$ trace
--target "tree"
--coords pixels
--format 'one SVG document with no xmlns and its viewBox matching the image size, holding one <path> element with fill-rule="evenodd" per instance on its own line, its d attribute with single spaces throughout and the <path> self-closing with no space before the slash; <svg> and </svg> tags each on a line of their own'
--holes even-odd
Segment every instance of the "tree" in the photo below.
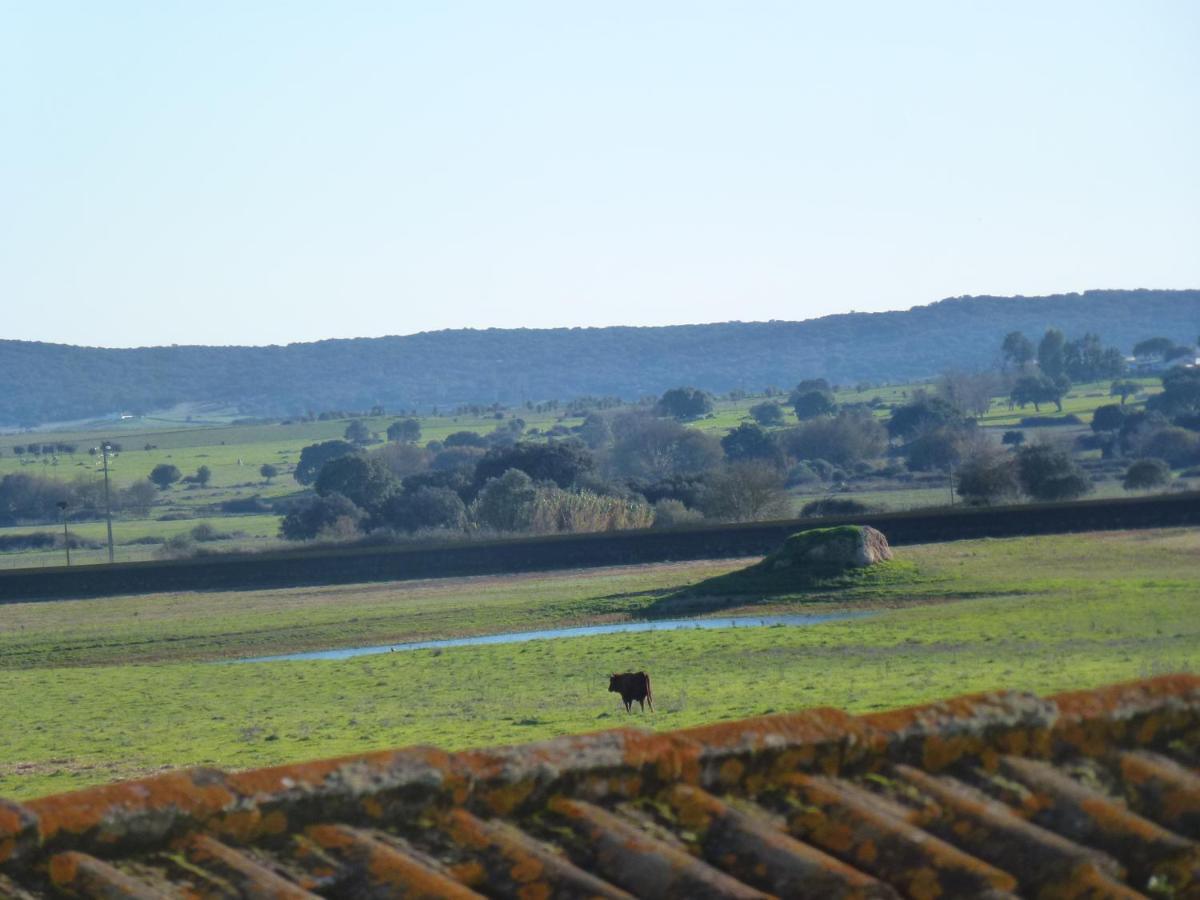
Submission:
<svg viewBox="0 0 1200 900">
<path fill-rule="evenodd" d="M 472 517 L 479 525 L 501 531 L 514 532 L 528 529 L 537 492 L 532 478 L 525 472 L 510 468 L 498 477 L 491 478 L 484 484 L 471 508 Z"/>
<path fill-rule="evenodd" d="M 1170 416 L 1191 415 L 1200 412 L 1200 369 L 1174 368 L 1160 377 L 1164 389 L 1160 394 L 1150 397 L 1146 403 L 1146 408 Z"/>
<path fill-rule="evenodd" d="M 155 466 L 148 477 L 150 481 L 156 485 L 160 490 L 165 490 L 181 479 L 182 475 L 181 471 L 174 465 L 164 463 Z"/>
<path fill-rule="evenodd" d="M 756 424 L 742 423 L 736 428 L 729 431 L 720 442 L 726 458 L 732 461 L 751 460 L 760 460 L 780 467 L 783 462 L 783 455 L 771 437 Z"/>
<path fill-rule="evenodd" d="M 1038 443 L 1020 448 L 1016 456 L 1018 478 L 1025 493 L 1037 500 L 1048 501 L 1073 499 L 1090 491 L 1090 483 L 1068 452 L 1045 443 Z"/>
<path fill-rule="evenodd" d="M 357 531 L 365 517 L 364 512 L 347 498 L 337 493 L 317 497 L 293 510 L 284 517 L 280 526 L 280 535 L 287 540 L 309 540 L 328 533 L 344 534 Z"/>
<path fill-rule="evenodd" d="M 1051 328 L 1046 331 L 1038 346 L 1038 361 L 1041 372 L 1051 379 L 1065 374 L 1064 350 L 1065 344 L 1065 337 L 1061 331 Z"/>
<path fill-rule="evenodd" d="M 158 493 L 154 485 L 147 480 L 135 482 L 119 492 L 117 496 L 117 507 L 139 516 L 144 516 L 148 515 Z"/>
<path fill-rule="evenodd" d="M 833 388 L 827 380 L 823 378 L 816 378 L 814 379 L 805 379 L 798 382 L 791 392 L 793 395 L 805 393 L 812 391 L 819 391 L 833 396 Z"/>
<path fill-rule="evenodd" d="M 410 443 L 415 443 L 419 441 L 421 436 L 421 426 L 418 420 L 413 418 L 408 418 L 391 422 L 386 431 L 387 440 L 391 442 Z"/>
<path fill-rule="evenodd" d="M 510 469 L 522 470 L 537 482 L 550 481 L 563 488 L 570 487 L 594 469 L 595 459 L 589 450 L 577 441 L 560 441 L 543 444 L 527 442 L 522 442 L 510 447 L 492 448 L 478 463 L 475 470 L 475 484 L 481 488 L 488 479 L 501 476 Z"/>
<path fill-rule="evenodd" d="M 329 461 L 321 468 L 315 483 L 315 490 L 321 497 L 336 493 L 347 498 L 359 508 L 370 511 L 378 509 L 391 493 L 399 488 L 399 484 L 382 462 L 375 457 L 362 454 L 352 454 Z"/>
<path fill-rule="evenodd" d="M 771 400 L 749 407 L 749 413 L 758 425 L 765 427 L 781 425 L 784 421 L 784 413 L 782 407 L 777 403 Z"/>
<path fill-rule="evenodd" d="M 698 419 L 712 411 L 713 406 L 711 397 L 705 392 L 692 387 L 680 387 L 666 391 L 659 400 L 656 408 L 657 414 L 683 421 Z"/>
<path fill-rule="evenodd" d="M 1063 351 L 1063 371 L 1071 379 L 1078 382 L 1087 382 L 1119 376 L 1125 371 L 1126 366 L 1123 355 L 1117 348 L 1104 348 L 1098 335 L 1087 332 L 1082 338 L 1065 344 Z"/>
<path fill-rule="evenodd" d="M 1151 489 L 1168 484 L 1171 478 L 1170 468 L 1166 462 L 1160 459 L 1140 459 L 1130 464 L 1125 473 L 1123 481 L 1123 486 L 1126 491 Z"/>
<path fill-rule="evenodd" d="M 1002 381 L 995 372 L 972 373 L 952 371 L 943 374 L 938 381 L 938 395 L 953 407 L 963 416 L 971 415 L 981 416 L 987 413 L 991 407 L 992 396 L 1002 392 Z"/>
<path fill-rule="evenodd" d="M 268 484 L 279 474 L 279 470 L 275 465 L 267 463 L 260 466 L 259 473 Z"/>
<path fill-rule="evenodd" d="M 331 460 L 356 452 L 353 444 L 340 440 L 332 440 L 321 443 L 310 445 L 303 448 L 293 476 L 297 482 L 303 485 L 310 485 L 315 481 L 322 466 Z"/>
<path fill-rule="evenodd" d="M 1138 342 L 1133 348 L 1133 356 L 1142 358 L 1151 357 L 1164 358 L 1175 346 L 1173 341 L 1164 337 L 1153 337 Z"/>
<path fill-rule="evenodd" d="M 1041 403 L 1054 402 L 1058 411 L 1062 411 L 1061 401 L 1070 386 L 1063 376 L 1057 379 L 1039 373 L 1022 376 L 1015 381 L 1009 398 L 1022 409 L 1029 404 L 1033 404 L 1039 413 Z"/>
<path fill-rule="evenodd" d="M 206 465 L 202 465 L 198 467 L 195 476 L 195 481 L 202 487 L 206 487 L 210 482 L 212 474 L 211 469 Z"/>
<path fill-rule="evenodd" d="M 428 529 L 444 529 L 461 531 L 467 524 L 467 510 L 459 495 L 453 490 L 443 487 L 422 486 L 410 491 L 405 491 L 392 495 L 382 506 L 379 517 L 385 524 L 409 532 Z"/>
<path fill-rule="evenodd" d="M 703 472 L 718 465 L 723 457 L 719 442 L 715 438 L 696 429 L 684 427 L 676 422 L 635 414 L 626 414 L 616 418 L 613 423 L 615 442 L 609 457 L 610 465 L 617 474 L 644 481 L 653 482 L 679 475 L 689 475 Z"/>
<path fill-rule="evenodd" d="M 377 459 L 399 480 L 426 470 L 429 466 L 430 453 L 427 449 L 412 443 L 389 442 L 372 451 L 370 455 Z"/>
<path fill-rule="evenodd" d="M 474 448 L 485 449 L 490 445 L 484 436 L 472 431 L 463 430 L 448 435 L 443 442 L 443 446 L 448 448 L 459 447 L 467 447 Z"/>
<path fill-rule="evenodd" d="M 965 424 L 965 420 L 954 406 L 941 397 L 932 397 L 923 393 L 918 393 L 909 404 L 895 408 L 887 424 L 887 432 L 892 438 L 909 439 L 924 431 L 943 426 L 957 426 Z"/>
<path fill-rule="evenodd" d="M 1108 404 L 1099 407 L 1094 411 L 1091 426 L 1093 432 L 1114 432 L 1120 430 L 1125 420 L 1125 410 L 1118 404 Z"/>
<path fill-rule="evenodd" d="M 590 449 L 596 450 L 607 446 L 613 441 L 613 432 L 607 417 L 596 413 L 591 413 L 585 419 L 578 431 L 580 437 Z"/>
<path fill-rule="evenodd" d="M 793 394 L 790 401 L 797 419 L 804 421 L 813 419 L 822 416 L 832 415 L 836 410 L 836 405 L 831 394 L 820 391 L 808 391 L 803 393 Z"/>
<path fill-rule="evenodd" d="M 1142 456 L 1163 460 L 1173 467 L 1180 468 L 1200 463 L 1200 435 L 1183 428 L 1175 426 L 1166 426 L 1146 431 L 1137 442 L 1137 449 Z"/>
<path fill-rule="evenodd" d="M 931 471 L 946 470 L 960 463 L 968 432 L 951 424 L 924 429 L 910 440 L 903 448 L 904 455 L 908 468 L 914 471 Z"/>
<path fill-rule="evenodd" d="M 360 419 L 353 419 L 346 428 L 344 434 L 345 439 L 355 444 L 362 445 L 368 443 L 371 439 L 371 433 L 365 422 Z"/>
<path fill-rule="evenodd" d="M 749 460 L 732 463 L 712 475 L 702 499 L 702 509 L 707 518 L 728 522 L 752 521 L 785 518 L 791 516 L 791 504 L 782 475 L 776 467 L 758 460 Z"/>
<path fill-rule="evenodd" d="M 1115 396 L 1120 398 L 1120 402 L 1122 406 L 1126 403 L 1127 398 L 1131 396 L 1135 396 L 1141 392 L 1141 386 L 1136 382 L 1128 380 L 1117 380 L 1112 383 L 1110 390 L 1110 396 Z"/>
<path fill-rule="evenodd" d="M 843 410 L 834 417 L 815 419 L 777 434 L 777 439 L 788 456 L 795 460 L 823 459 L 840 466 L 844 466 L 879 457 L 886 449 L 887 439 L 884 427 L 870 414 L 859 410 Z"/>
<path fill-rule="evenodd" d="M 1006 364 L 1013 364 L 1021 369 L 1034 358 L 1035 353 L 1033 344 L 1021 331 L 1014 331 L 1007 334 L 1002 343 L 1001 351 Z"/>
<path fill-rule="evenodd" d="M 989 505 L 1018 497 L 1020 490 L 1016 466 L 1012 457 L 989 443 L 981 441 L 974 444 L 966 451 L 956 472 L 956 488 L 959 494 L 966 502 L 978 505 Z"/>
</svg>

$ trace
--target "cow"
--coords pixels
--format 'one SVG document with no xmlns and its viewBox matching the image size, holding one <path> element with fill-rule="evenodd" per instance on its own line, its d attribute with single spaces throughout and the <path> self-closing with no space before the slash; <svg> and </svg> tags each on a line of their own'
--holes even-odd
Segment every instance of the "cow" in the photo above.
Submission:
<svg viewBox="0 0 1200 900">
<path fill-rule="evenodd" d="M 625 706 L 627 713 L 631 711 L 632 702 L 637 700 L 641 705 L 644 712 L 646 703 L 650 704 L 651 711 L 653 711 L 653 705 L 650 678 L 648 674 L 644 672 L 610 674 L 609 692 L 616 692 L 620 694 Z"/>
</svg>

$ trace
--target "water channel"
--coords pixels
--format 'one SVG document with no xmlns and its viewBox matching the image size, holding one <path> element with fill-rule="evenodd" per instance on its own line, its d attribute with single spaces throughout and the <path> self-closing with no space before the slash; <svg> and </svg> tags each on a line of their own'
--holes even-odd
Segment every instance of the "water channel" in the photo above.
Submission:
<svg viewBox="0 0 1200 900">
<path fill-rule="evenodd" d="M 870 615 L 866 612 L 842 612 L 818 615 L 777 615 L 643 621 L 492 634 L 467 637 L 305 652 L 234 660 L 235 663 L 251 663 L 308 660 L 338 660 L 364 655 L 428 649 L 515 643 L 538 640 L 582 637 L 596 635 L 640 632 L 784 626 L 808 626 L 826 622 L 844 620 Z"/>
</svg>

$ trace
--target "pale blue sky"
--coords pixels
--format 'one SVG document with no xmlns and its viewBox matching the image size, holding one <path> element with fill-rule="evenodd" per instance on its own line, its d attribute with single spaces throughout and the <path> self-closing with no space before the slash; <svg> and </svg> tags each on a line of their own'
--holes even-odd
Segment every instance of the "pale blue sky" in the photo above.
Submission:
<svg viewBox="0 0 1200 900">
<path fill-rule="evenodd" d="M 460 327 L 637 324 L 807 318 L 833 312 L 903 308 L 965 293 L 1034 294 L 1102 287 L 1200 287 L 1200 2 L 799 3 L 584 3 L 0 2 L 0 337 L 118 346 L 170 343 L 271 343 Z"/>
</svg>

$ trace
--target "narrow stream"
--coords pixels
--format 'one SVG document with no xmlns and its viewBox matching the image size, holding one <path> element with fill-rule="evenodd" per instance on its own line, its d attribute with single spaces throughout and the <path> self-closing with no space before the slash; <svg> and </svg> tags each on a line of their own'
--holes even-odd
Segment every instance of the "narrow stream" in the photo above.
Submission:
<svg viewBox="0 0 1200 900">
<path fill-rule="evenodd" d="M 844 612 L 819 615 L 781 615 L 662 620 L 642 622 L 633 622 L 506 633 L 375 646 L 345 648 L 231 660 L 234 664 L 304 660 L 336 660 L 365 655 L 426 649 L 514 643 L 536 640 L 583 637 L 594 635 L 662 631 L 783 626 L 805 626 L 860 617 L 871 614 L 866 612 Z"/>
</svg>

